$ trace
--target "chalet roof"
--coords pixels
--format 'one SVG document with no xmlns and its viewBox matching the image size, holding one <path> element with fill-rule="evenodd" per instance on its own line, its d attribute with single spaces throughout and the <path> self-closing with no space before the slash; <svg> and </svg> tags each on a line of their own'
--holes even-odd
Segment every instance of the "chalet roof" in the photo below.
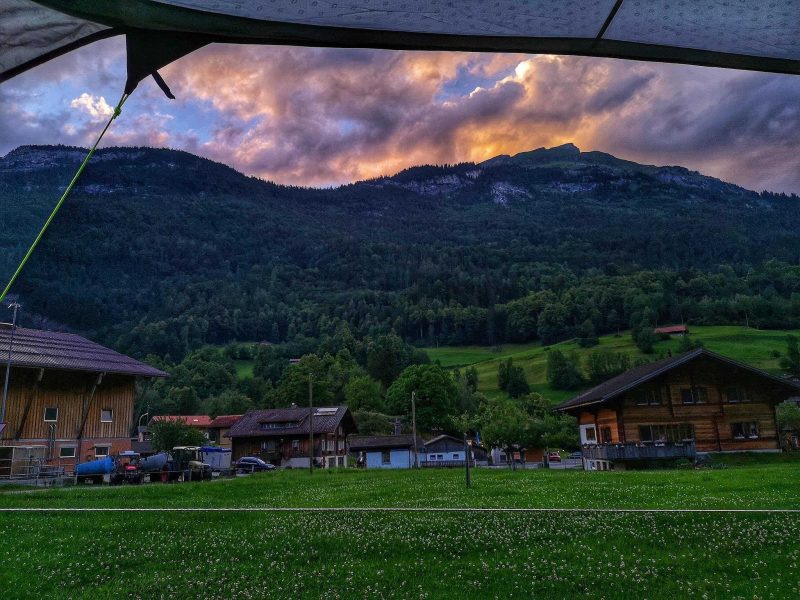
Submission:
<svg viewBox="0 0 800 600">
<path fill-rule="evenodd" d="M 351 451 L 394 449 L 411 449 L 414 445 L 414 437 L 410 434 L 399 434 L 397 435 L 375 436 L 358 436 L 349 438 L 349 446 Z M 417 449 L 422 448 L 424 444 L 423 440 L 417 435 Z"/>
<path fill-rule="evenodd" d="M 288 437 L 306 435 L 310 433 L 309 415 L 311 410 L 307 407 L 292 407 L 260 410 L 251 410 L 244 414 L 229 430 L 228 437 Z M 349 409 L 345 406 L 335 407 L 314 407 L 313 431 L 320 434 L 334 433 L 341 424 L 346 433 L 357 431 L 355 422 Z M 262 426 L 269 423 L 277 425 L 274 429 L 266 429 Z"/>
<path fill-rule="evenodd" d="M 424 443 L 425 446 L 431 446 L 441 441 L 446 440 L 451 440 L 458 443 L 462 444 L 464 443 L 463 439 L 458 438 L 454 436 L 446 434 L 441 434 L 429 440 Z"/>
<path fill-rule="evenodd" d="M 740 369 L 746 370 L 759 377 L 765 378 L 794 390 L 800 390 L 800 385 L 787 380 L 769 374 L 753 367 L 705 349 L 701 348 L 683 354 L 633 368 L 594 387 L 556 406 L 554 410 L 565 411 L 574 408 L 602 403 L 614 399 L 623 393 L 651 380 L 656 377 L 673 369 L 702 357 L 725 363 Z"/>
<path fill-rule="evenodd" d="M 209 423 L 209 428 L 229 428 L 239 420 L 243 415 L 219 415 Z"/>
<path fill-rule="evenodd" d="M 150 424 L 160 421 L 163 422 L 168 422 L 183 421 L 188 425 L 194 427 L 206 428 L 210 426 L 212 419 L 207 415 L 159 415 L 154 417 L 150 420 Z"/>
<path fill-rule="evenodd" d="M 684 333 L 688 332 L 688 327 L 685 325 L 673 325 L 669 326 L 659 327 L 654 330 L 655 333 L 660 334 L 667 334 Z"/>
<path fill-rule="evenodd" d="M 39 330 L 16 327 L 11 354 L 11 362 L 13 366 L 22 367 L 82 371 L 96 373 L 110 373 L 146 377 L 164 377 L 168 375 L 162 371 L 75 334 Z M 8 351 L 12 328 L 10 324 L 0 324 L 0 363 L 5 364 L 9 355 Z"/>
</svg>

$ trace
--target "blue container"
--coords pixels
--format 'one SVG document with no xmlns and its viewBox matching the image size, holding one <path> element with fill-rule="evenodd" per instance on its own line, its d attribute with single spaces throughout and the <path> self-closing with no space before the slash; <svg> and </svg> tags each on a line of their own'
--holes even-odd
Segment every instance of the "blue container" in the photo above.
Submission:
<svg viewBox="0 0 800 600">
<path fill-rule="evenodd" d="M 81 476 L 103 475 L 112 473 L 114 470 L 115 462 L 112 456 L 106 456 L 106 457 L 92 461 L 78 464 L 76 468 L 76 475 Z"/>
<path fill-rule="evenodd" d="M 162 452 L 141 460 L 139 464 L 140 468 L 143 472 L 156 472 L 161 471 L 164 466 L 170 458 L 169 454 L 165 452 Z"/>
</svg>

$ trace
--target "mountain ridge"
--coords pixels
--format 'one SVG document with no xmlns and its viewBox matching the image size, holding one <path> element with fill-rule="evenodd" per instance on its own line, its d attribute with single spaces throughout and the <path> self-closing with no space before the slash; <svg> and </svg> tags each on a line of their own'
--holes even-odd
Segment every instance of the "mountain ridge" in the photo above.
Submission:
<svg viewBox="0 0 800 600">
<path fill-rule="evenodd" d="M 687 314 L 722 322 L 743 319 L 745 308 L 729 298 L 774 289 L 774 301 L 788 302 L 800 286 L 776 277 L 764 264 L 774 259 L 794 268 L 800 258 L 800 204 L 794 196 L 753 192 L 683 168 L 643 165 L 568 145 L 475 163 L 419 166 L 392 175 L 332 188 L 289 187 L 244 175 L 228 166 L 182 151 L 142 148 L 100 148 L 14 289 L 23 298 L 27 310 L 135 354 L 180 354 L 201 344 L 241 340 L 315 338 L 345 323 L 360 336 L 391 330 L 417 342 L 470 343 L 571 336 L 588 319 L 598 331 L 612 331 L 620 325 L 606 315 L 613 311 L 625 325 L 647 305 L 658 319 L 685 319 Z M 76 147 L 24 146 L 0 158 L 0 278 L 8 278 L 85 154 Z M 532 298 L 524 328 L 508 312 Z M 770 271 L 762 283 L 750 283 L 748 272 Z M 784 325 L 773 308 L 763 308 L 764 319 Z M 690 286 L 692 279 L 712 281 L 715 276 L 727 282 Z M 732 309 L 703 306 L 704 300 L 734 305 Z M 557 327 L 535 325 L 541 317 Z"/>
</svg>

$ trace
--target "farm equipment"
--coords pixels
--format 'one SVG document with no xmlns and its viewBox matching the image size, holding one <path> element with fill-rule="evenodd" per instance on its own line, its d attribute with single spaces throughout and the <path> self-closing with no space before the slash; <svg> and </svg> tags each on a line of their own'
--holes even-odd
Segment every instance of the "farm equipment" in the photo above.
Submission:
<svg viewBox="0 0 800 600">
<path fill-rule="evenodd" d="M 212 469 L 210 465 L 204 461 L 203 453 L 201 447 L 193 446 L 174 447 L 171 453 L 172 460 L 171 471 L 176 472 L 182 472 L 184 476 L 184 481 L 199 480 L 210 480 L 212 477 Z"/>
<path fill-rule="evenodd" d="M 202 462 L 211 466 L 213 472 L 228 472 L 231 468 L 231 449 L 212 446 L 203 446 L 201 448 Z"/>
<path fill-rule="evenodd" d="M 140 460 L 140 455 L 132 451 L 126 451 L 118 454 L 115 463 L 115 468 L 110 477 L 110 481 L 111 485 L 116 485 L 124 483 L 135 484 L 141 484 L 143 480 L 143 474 L 139 466 Z"/>
<path fill-rule="evenodd" d="M 87 462 L 78 464 L 75 470 L 77 483 L 86 483 L 90 481 L 96 484 L 100 484 L 107 480 L 110 480 L 110 476 L 115 467 L 115 462 L 113 457 L 109 455 L 102 458 Z"/>
<path fill-rule="evenodd" d="M 137 452 L 127 451 L 120 453 L 116 456 L 108 456 L 84 463 L 78 464 L 76 468 L 76 477 L 77 483 L 85 483 L 90 481 L 97 485 L 107 481 L 112 485 L 117 485 L 123 483 L 140 484 L 144 478 L 139 464 L 140 456 Z"/>
</svg>

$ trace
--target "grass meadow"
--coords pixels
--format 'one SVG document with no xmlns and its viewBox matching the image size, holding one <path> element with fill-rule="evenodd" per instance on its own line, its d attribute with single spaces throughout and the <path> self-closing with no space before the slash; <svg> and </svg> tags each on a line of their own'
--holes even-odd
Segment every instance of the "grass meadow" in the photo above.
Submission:
<svg viewBox="0 0 800 600">
<path fill-rule="evenodd" d="M 434 362 L 438 360 L 442 366 L 454 368 L 474 365 L 479 373 L 479 390 L 490 397 L 500 397 L 506 395 L 499 389 L 497 377 L 499 362 L 512 357 L 515 364 L 522 366 L 533 391 L 540 393 L 554 402 L 560 402 L 574 396 L 575 392 L 551 389 L 547 384 L 546 375 L 547 354 L 552 347 L 566 352 L 575 351 L 582 357 L 592 353 L 605 350 L 626 353 L 634 359 L 643 357 L 652 360 L 666 354 L 668 350 L 676 351 L 680 343 L 679 338 L 657 341 L 652 355 L 645 355 L 638 351 L 630 336 L 630 332 L 623 332 L 619 335 L 600 336 L 598 345 L 589 349 L 580 348 L 574 340 L 544 347 L 540 344 L 506 345 L 496 348 L 468 346 L 456 347 L 424 348 Z M 800 334 L 796 331 L 759 330 L 737 326 L 689 326 L 692 338 L 703 342 L 704 346 L 710 350 L 773 373 L 780 373 L 779 358 L 786 350 L 786 334 L 791 333 Z"/>
<path fill-rule="evenodd" d="M 120 512 L 0 512 L 0 596 L 7 598 L 566 598 L 795 598 L 800 591 L 800 513 L 731 512 L 726 509 L 800 509 L 800 460 L 777 456 L 760 465 L 753 457 L 715 458 L 710 469 L 612 472 L 481 469 L 474 471 L 474 487 L 466 490 L 461 470 L 278 472 L 204 483 L 118 487 L 87 487 L 29 491 L 0 488 L 0 508 L 116 508 Z M 375 507 L 434 508 L 518 508 L 723 509 L 719 512 L 452 512 L 436 511 L 380 512 Z M 189 508 L 231 508 L 232 512 L 195 512 Z M 261 508 L 306 508 L 312 510 L 271 512 Z M 326 508 L 359 507 L 366 510 L 314 510 Z M 136 510 L 170 508 L 172 512 Z"/>
</svg>

